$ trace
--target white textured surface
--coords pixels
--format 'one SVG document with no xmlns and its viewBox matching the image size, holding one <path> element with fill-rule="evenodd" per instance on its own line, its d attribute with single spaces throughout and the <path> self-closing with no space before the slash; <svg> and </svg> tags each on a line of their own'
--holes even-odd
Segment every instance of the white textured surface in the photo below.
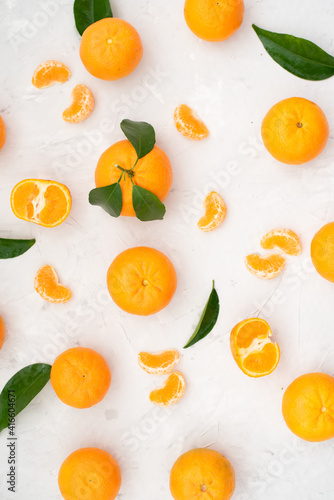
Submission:
<svg viewBox="0 0 334 500">
<path fill-rule="evenodd" d="M 220 44 L 205 43 L 193 36 L 183 21 L 183 0 L 113 0 L 114 15 L 132 23 L 139 30 L 144 46 L 144 58 L 134 74 L 117 82 L 100 82 L 85 71 L 78 56 L 79 39 L 72 16 L 72 0 L 1 0 L 0 41 L 0 112 L 7 125 L 7 142 L 0 154 L 1 181 L 0 220 L 1 236 L 37 237 L 37 245 L 21 258 L 0 262 L 0 308 L 9 334 L 0 355 L 0 386 L 16 371 L 31 362 L 52 362 L 61 351 L 76 345 L 92 347 L 104 354 L 114 374 L 111 389 L 104 401 L 90 410 L 74 410 L 60 403 L 49 384 L 17 419 L 19 484 L 17 494 L 6 493 L 6 430 L 0 436 L 0 498 L 60 500 L 57 482 L 58 469 L 69 452 L 86 445 L 108 449 L 121 463 L 123 482 L 119 498 L 123 500 L 171 499 L 168 486 L 170 466 L 181 453 L 196 446 L 212 446 L 230 458 L 237 475 L 236 500 L 330 500 L 334 499 L 333 442 L 310 444 L 295 438 L 284 425 L 280 409 L 283 390 L 298 374 L 319 370 L 333 374 L 334 285 L 320 278 L 310 266 L 309 247 L 312 236 L 323 223 L 334 220 L 333 187 L 333 135 L 321 157 L 306 166 L 290 167 L 275 162 L 262 147 L 259 131 L 262 118 L 271 105 L 285 97 L 302 96 L 318 102 L 334 129 L 333 79 L 316 83 L 299 80 L 276 65 L 266 54 L 251 27 L 252 22 L 265 28 L 307 37 L 334 54 L 333 33 L 334 5 L 332 1 L 247 0 L 244 25 L 231 39 Z M 158 145 L 169 155 L 175 175 L 164 221 L 147 223 L 122 218 L 115 220 L 87 202 L 97 160 L 107 147 L 123 137 L 118 125 L 123 117 L 151 122 L 156 129 Z M 106 293 L 105 276 L 110 262 L 122 249 L 143 244 L 158 248 L 170 256 L 178 273 L 178 288 L 172 303 L 162 313 L 141 319 L 121 312 Z M 15 182 L 28 177 L 51 178 L 65 183 L 73 194 L 73 209 L 65 224 L 50 230 L 17 219 L 10 210 L 9 197 Z M 233 361 L 229 347 L 229 331 L 239 320 L 257 314 L 269 322 L 282 351 L 280 365 L 271 376 L 254 381 L 243 374 Z M 148 393 L 163 381 L 140 370 L 135 359 L 139 350 L 156 350 L 177 347 L 183 355 L 179 366 L 189 385 L 183 401 L 166 411 L 150 405 Z M 249 274 L 243 263 L 245 254 L 259 250 L 260 235 L 275 227 L 288 227 L 300 234 L 304 250 L 299 258 L 290 258 L 282 276 L 268 283 Z M 32 288 L 35 271 L 43 264 L 53 264 L 63 282 L 71 287 L 74 299 L 64 306 L 45 303 Z M 207 339 L 183 353 L 181 349 L 197 321 L 214 279 L 220 296 L 221 312 L 216 328 Z M 174 108 L 183 101 L 193 107 L 209 126 L 211 136 L 200 143 L 191 143 L 177 133 L 172 120 Z M 197 230 L 203 195 L 215 188 L 226 200 L 228 215 L 221 229 L 207 235 Z M 72 88 L 82 82 L 93 91 L 97 106 L 89 119 L 78 126 L 65 123 L 61 115 L 69 101 Z M 33 71 L 42 61 L 55 58 L 69 65 L 73 75 L 66 84 L 39 91 L 30 84 Z"/>
</svg>

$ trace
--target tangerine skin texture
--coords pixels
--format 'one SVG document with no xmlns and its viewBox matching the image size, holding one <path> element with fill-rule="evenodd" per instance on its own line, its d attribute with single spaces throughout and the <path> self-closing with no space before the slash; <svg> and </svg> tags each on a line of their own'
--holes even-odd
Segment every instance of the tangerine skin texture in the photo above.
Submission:
<svg viewBox="0 0 334 500">
<path fill-rule="evenodd" d="M 174 295 L 177 285 L 177 278 L 175 268 L 169 259 L 161 252 L 155 249 L 147 247 L 135 247 L 124 251 L 117 256 L 111 264 L 107 273 L 107 284 L 110 295 L 116 304 L 122 309 L 128 313 L 145 316 L 157 313 L 168 305 Z"/>
<path fill-rule="evenodd" d="M 228 500 L 232 497 L 235 487 L 235 474 L 232 466 L 228 460 L 221 454 L 215 450 L 199 448 L 191 450 L 185 453 L 178 458 L 171 469 L 170 478 L 170 490 L 174 500 Z"/>
<path fill-rule="evenodd" d="M 50 378 L 52 387 L 61 401 L 70 406 L 76 408 L 88 408 L 100 402 L 105 396 L 109 389 L 111 381 L 111 373 L 108 365 L 105 359 L 98 353 L 92 349 L 80 347 L 75 347 L 64 352 L 57 357 L 52 366 Z"/>
<path fill-rule="evenodd" d="M 67 457 L 61 466 L 58 477 L 58 483 L 61 494 L 65 500 L 115 500 L 120 489 L 122 479 L 119 465 L 112 455 L 105 451 L 97 448 L 82 448 L 74 452 Z"/>
<path fill-rule="evenodd" d="M 334 283 L 334 222 L 331 222 L 322 227 L 315 235 L 311 243 L 311 255 L 312 261 L 318 273 L 324 278 L 329 281 Z"/>
<path fill-rule="evenodd" d="M 224 41 L 234 34 L 242 24 L 244 13 L 244 4 L 243 0 L 186 0 L 184 7 L 184 14 L 187 25 L 195 35 L 204 40 L 214 42 Z"/>
<path fill-rule="evenodd" d="M 139 160 L 133 170 L 134 173 L 133 180 L 135 184 L 154 193 L 161 201 L 165 200 L 170 190 L 172 184 L 173 178 L 172 168 L 168 157 L 159 147 L 155 146 L 149 153 Z M 98 162 L 95 173 L 95 181 L 96 187 L 101 187 L 116 183 L 119 179 L 122 172 L 117 165 L 129 171 L 134 165 L 137 159 L 136 151 L 128 140 L 123 140 L 116 143 L 106 150 L 101 156 Z M 135 213 L 132 203 L 132 182 L 127 174 L 126 179 L 122 178 L 120 184 L 122 191 L 123 204 L 122 208 L 121 215 L 135 217 Z"/>
<path fill-rule="evenodd" d="M 143 53 L 143 46 L 139 34 L 132 25 L 122 19 L 114 18 L 104 18 L 87 27 L 82 36 L 80 47 L 80 57 L 88 72 L 99 79 L 108 80 L 117 80 L 125 77 L 134 71 L 141 60 Z"/>
<path fill-rule="evenodd" d="M 5 143 L 6 139 L 6 131 L 5 124 L 1 116 L 0 117 L 0 150 L 1 150 Z"/>
<path fill-rule="evenodd" d="M 297 97 L 282 100 L 271 108 L 263 120 L 261 131 L 263 141 L 266 148 L 273 157 L 279 161 L 286 164 L 297 165 L 306 163 L 317 157 L 323 150 L 327 143 L 329 135 L 329 126 L 326 116 L 318 105 L 306 99 Z"/>
<path fill-rule="evenodd" d="M 301 376 L 294 380 L 286 390 L 283 397 L 282 406 L 283 417 L 287 425 L 292 432 L 299 437 L 307 441 L 318 442 L 328 440 L 334 438 L 334 378 L 324 373 L 310 373 Z"/>
</svg>

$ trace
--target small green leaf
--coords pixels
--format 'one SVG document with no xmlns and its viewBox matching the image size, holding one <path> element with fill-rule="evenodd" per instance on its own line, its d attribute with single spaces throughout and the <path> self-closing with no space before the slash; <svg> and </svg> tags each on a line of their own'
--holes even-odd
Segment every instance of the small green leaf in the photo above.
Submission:
<svg viewBox="0 0 334 500">
<path fill-rule="evenodd" d="M 124 119 L 121 123 L 121 128 L 123 132 L 135 149 L 137 154 L 138 160 L 146 155 L 152 150 L 154 146 L 156 141 L 154 128 L 149 124 L 145 122 L 140 122 L 132 121 L 128 119 Z"/>
<path fill-rule="evenodd" d="M 86 28 L 92 24 L 104 18 L 113 17 L 112 11 L 111 9 L 109 0 L 74 0 L 74 14 L 76 27 L 80 35 L 82 35 Z"/>
<path fill-rule="evenodd" d="M 193 345 L 207 336 L 216 324 L 219 313 L 219 298 L 217 292 L 214 287 L 214 280 L 211 293 L 208 300 L 205 306 L 198 324 L 193 334 L 184 348 L 187 348 Z"/>
<path fill-rule="evenodd" d="M 312 42 L 302 38 L 298 38 L 292 35 L 276 33 L 264 30 L 253 24 L 253 28 L 257 34 L 265 49 L 268 53 L 278 64 L 291 73 L 303 79 L 314 81 L 324 80 L 334 75 L 334 57 L 327 53 L 318 46 Z"/>
<path fill-rule="evenodd" d="M 7 382 L 0 395 L 0 432 L 4 429 L 8 427 L 9 423 L 10 413 L 16 416 L 28 405 L 43 388 L 50 378 L 51 365 L 39 363 L 27 366 L 19 371 Z"/>
<path fill-rule="evenodd" d="M 155 194 L 137 185 L 133 185 L 132 198 L 133 207 L 135 211 L 137 218 L 142 221 L 162 220 L 165 214 L 166 210 L 164 205 Z"/>
<path fill-rule="evenodd" d="M 34 245 L 36 241 L 35 239 L 10 239 L 0 238 L 0 259 L 4 259 L 13 258 L 22 255 Z"/>
<path fill-rule="evenodd" d="M 119 183 L 115 183 L 110 185 L 103 187 L 96 188 L 90 191 L 89 196 L 89 203 L 92 205 L 97 205 L 101 207 L 109 214 L 114 217 L 119 217 L 122 209 L 122 191 Z"/>
</svg>

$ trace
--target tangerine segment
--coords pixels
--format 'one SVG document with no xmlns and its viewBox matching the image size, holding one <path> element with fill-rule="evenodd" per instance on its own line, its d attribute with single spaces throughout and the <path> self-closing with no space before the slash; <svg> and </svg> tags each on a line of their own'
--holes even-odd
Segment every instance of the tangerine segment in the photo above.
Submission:
<svg viewBox="0 0 334 500">
<path fill-rule="evenodd" d="M 135 247 L 124 251 L 117 256 L 109 267 L 107 275 L 107 282 L 109 293 L 116 304 L 122 309 L 131 314 L 146 315 L 154 314 L 166 307 L 171 300 L 176 290 L 177 282 L 177 278 L 174 266 L 168 258 L 161 252 L 155 249 L 147 247 Z"/>
<path fill-rule="evenodd" d="M 166 350 L 161 352 L 155 353 L 144 352 L 140 352 L 138 356 L 138 363 L 141 368 L 145 371 L 150 374 L 157 375 L 163 375 L 171 373 L 179 360 L 179 354 L 177 350 Z"/>
<path fill-rule="evenodd" d="M 259 377 L 267 375 L 273 372 L 277 366 L 280 358 L 280 350 L 278 344 L 271 341 L 272 333 L 268 324 L 265 320 L 258 318 L 251 318 L 238 323 L 232 330 L 230 338 L 230 345 L 232 354 L 237 364 L 245 374 L 251 377 Z"/>
<path fill-rule="evenodd" d="M 5 339 L 6 335 L 6 331 L 4 322 L 2 317 L 0 315 L 0 351 L 3 346 Z"/>
<path fill-rule="evenodd" d="M 289 229 L 275 229 L 270 231 L 262 237 L 261 242 L 261 247 L 265 249 L 273 249 L 274 247 L 278 247 L 287 254 L 292 256 L 296 256 L 300 254 L 302 249 L 301 244 L 299 238 L 296 233 Z"/>
<path fill-rule="evenodd" d="M 161 388 L 154 390 L 150 393 L 150 401 L 156 405 L 164 407 L 173 405 L 177 402 L 183 397 L 185 392 L 186 386 L 185 380 L 183 376 L 180 372 L 173 372 L 167 379 L 165 383 Z"/>
<path fill-rule="evenodd" d="M 121 486 L 121 471 L 118 463 L 112 455 L 105 451 L 97 448 L 82 448 L 74 452 L 67 457 L 60 468 L 58 478 L 58 484 L 62 497 L 66 500 L 113 500 L 116 498 Z"/>
<path fill-rule="evenodd" d="M 328 374 L 322 373 L 308 373 L 297 378 L 289 385 L 284 394 L 282 404 L 282 408 L 283 416 L 287 425 L 292 432 L 299 437 L 305 440 L 313 442 L 318 442 L 328 440 L 334 438 L 334 378 Z"/>
<path fill-rule="evenodd" d="M 269 280 L 275 278 L 278 274 L 282 272 L 286 262 L 285 258 L 278 254 L 273 254 L 267 255 L 263 257 L 257 254 L 251 254 L 246 257 L 245 262 L 247 268 L 251 273 L 260 278 Z"/>
<path fill-rule="evenodd" d="M 93 110 L 94 106 L 94 98 L 91 92 L 85 85 L 79 84 L 73 90 L 71 96 L 71 103 L 69 107 L 63 112 L 63 119 L 68 122 L 73 123 L 78 123 L 88 118 Z"/>
<path fill-rule="evenodd" d="M 169 158 L 160 148 L 156 146 L 145 156 L 137 161 L 137 156 L 134 148 L 128 140 L 122 140 L 109 147 L 101 156 L 97 165 L 95 173 L 95 179 L 96 187 L 103 187 L 118 182 L 121 172 L 118 166 L 129 171 L 136 164 L 133 170 L 133 180 L 135 184 L 154 193 L 161 201 L 165 200 L 171 188 L 173 177 L 172 167 Z M 132 201 L 132 183 L 130 178 L 127 174 L 124 181 L 124 175 L 120 182 L 122 193 L 123 204 L 121 214 L 123 216 L 135 216 Z"/>
<path fill-rule="evenodd" d="M 49 60 L 44 63 L 40 64 L 35 71 L 32 78 L 32 83 L 35 87 L 39 89 L 48 87 L 53 85 L 56 83 L 63 83 L 68 80 L 71 74 L 70 71 L 66 65 L 60 62 L 52 60 Z"/>
<path fill-rule="evenodd" d="M 70 406 L 76 408 L 88 408 L 100 402 L 105 396 L 109 389 L 111 381 L 111 373 L 108 365 L 105 359 L 98 353 L 92 349 L 80 347 L 75 347 L 64 352 L 57 357 L 52 366 L 51 373 L 51 383 L 54 390 L 61 401 Z"/>
<path fill-rule="evenodd" d="M 220 226 L 224 220 L 226 216 L 226 211 L 227 211 L 225 203 L 221 196 L 217 193 L 213 191 L 207 195 L 204 201 L 205 214 L 198 222 L 198 227 L 203 231 L 208 232 L 213 230 Z"/>
<path fill-rule="evenodd" d="M 94 23 L 87 27 L 82 36 L 80 47 L 80 57 L 84 65 L 89 73 L 98 78 L 105 80 L 117 80 L 126 76 L 132 72 L 137 66 L 141 60 L 143 53 L 143 46 L 139 34 L 133 26 L 124 20 L 116 18 L 104 18 Z"/>
<path fill-rule="evenodd" d="M 35 289 L 43 299 L 52 303 L 64 303 L 70 300 L 72 294 L 70 290 L 64 286 L 59 283 L 57 274 L 53 268 L 49 265 L 45 265 L 39 269 L 35 277 L 34 285 Z"/>
<path fill-rule="evenodd" d="M 318 156 L 323 150 L 327 143 L 329 135 L 329 126 L 326 116 L 318 105 L 306 99 L 297 97 L 287 99 L 283 100 L 273 106 L 266 115 L 263 121 L 261 131 L 263 141 L 266 148 L 273 157 L 282 163 L 296 165 L 302 164 L 312 160 Z"/>
<path fill-rule="evenodd" d="M 189 139 L 196 140 L 201 140 L 209 135 L 209 131 L 204 123 L 189 106 L 182 104 L 175 109 L 174 114 L 174 122 L 177 129 L 183 136 Z"/>
<path fill-rule="evenodd" d="M 1 150 L 5 143 L 6 139 L 6 131 L 5 124 L 1 116 L 0 117 L 0 150 Z"/>
<path fill-rule="evenodd" d="M 35 179 L 27 179 L 18 183 L 13 189 L 11 195 L 11 207 L 15 215 L 20 218 L 46 227 L 53 227 L 59 225 L 66 219 L 70 212 L 71 208 L 71 196 L 70 192 L 66 186 L 55 181 Z"/>
</svg>

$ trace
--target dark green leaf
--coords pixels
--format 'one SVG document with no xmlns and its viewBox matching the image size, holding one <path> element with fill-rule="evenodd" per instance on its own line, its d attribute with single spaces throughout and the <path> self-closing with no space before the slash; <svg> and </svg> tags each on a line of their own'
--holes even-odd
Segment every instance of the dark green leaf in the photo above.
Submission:
<svg viewBox="0 0 334 500">
<path fill-rule="evenodd" d="M 21 255 L 31 248 L 35 244 L 36 240 L 34 239 L 10 239 L 0 238 L 0 259 L 4 259 L 13 258 Z"/>
<path fill-rule="evenodd" d="M 90 191 L 89 196 L 89 203 L 92 205 L 96 205 L 100 206 L 109 214 L 114 217 L 119 217 L 122 209 L 122 191 L 119 183 L 115 183 L 110 185 L 103 187 L 96 188 Z"/>
<path fill-rule="evenodd" d="M 128 119 L 124 119 L 121 123 L 121 128 L 123 132 L 135 149 L 137 154 L 138 160 L 146 155 L 152 150 L 154 146 L 156 141 L 154 128 L 149 124 L 145 122 L 140 122 L 132 121 Z"/>
<path fill-rule="evenodd" d="M 111 9 L 109 0 L 74 0 L 74 11 L 75 23 L 78 31 L 81 36 L 86 28 L 92 24 L 104 18 L 113 17 L 112 11 Z"/>
<path fill-rule="evenodd" d="M 184 348 L 187 348 L 193 345 L 207 336 L 216 324 L 219 313 L 219 298 L 217 293 L 214 287 L 214 280 L 211 293 L 208 300 L 205 306 L 198 324 L 193 334 Z"/>
<path fill-rule="evenodd" d="M 133 207 L 135 211 L 136 217 L 142 221 L 146 221 L 159 220 L 163 219 L 166 209 L 164 205 L 155 194 L 137 185 L 133 185 L 132 198 Z"/>
<path fill-rule="evenodd" d="M 0 433 L 3 429 L 7 428 L 10 422 L 7 420 L 12 416 L 8 413 L 13 410 L 13 414 L 18 415 L 35 397 L 43 388 L 50 378 L 51 365 L 39 363 L 27 366 L 19 371 L 7 382 L 0 395 Z"/>
<path fill-rule="evenodd" d="M 278 64 L 291 73 L 303 79 L 315 81 L 326 79 L 334 75 L 334 58 L 312 42 L 302 38 L 298 38 L 291 35 L 276 33 L 264 30 L 253 24 L 254 29 L 267 52 Z"/>
</svg>

